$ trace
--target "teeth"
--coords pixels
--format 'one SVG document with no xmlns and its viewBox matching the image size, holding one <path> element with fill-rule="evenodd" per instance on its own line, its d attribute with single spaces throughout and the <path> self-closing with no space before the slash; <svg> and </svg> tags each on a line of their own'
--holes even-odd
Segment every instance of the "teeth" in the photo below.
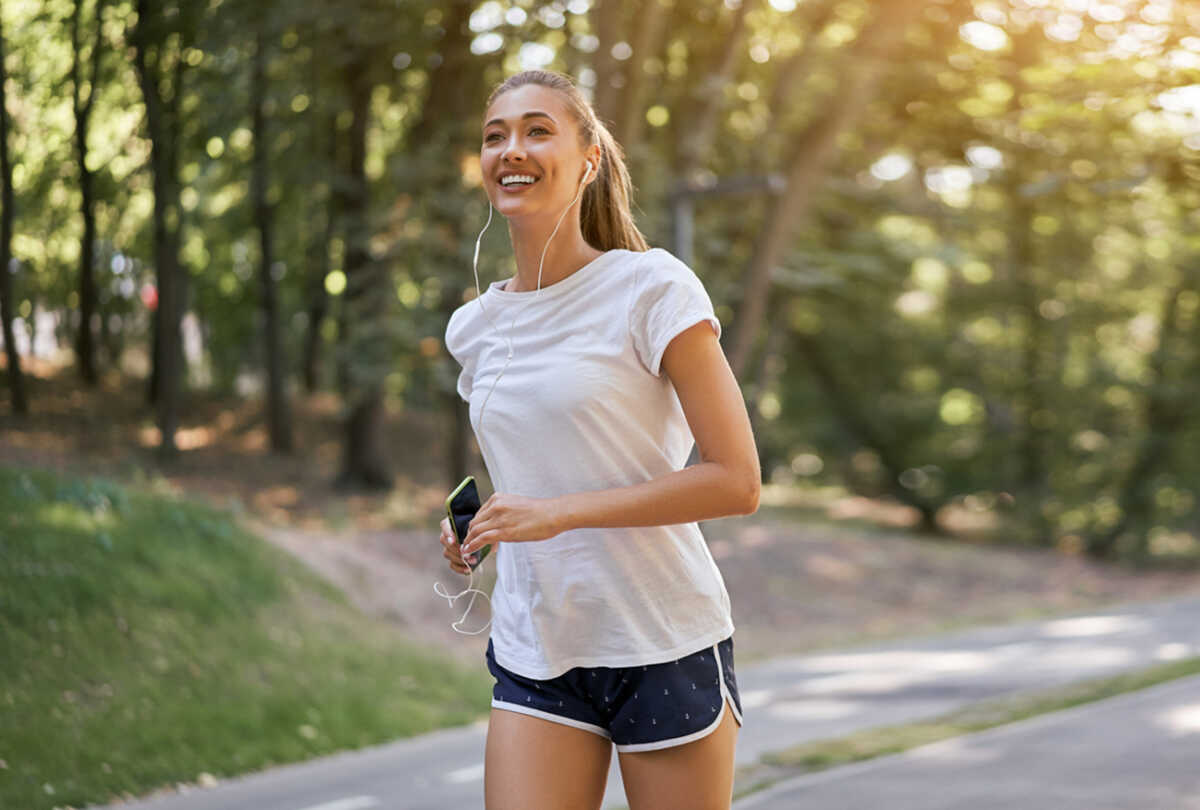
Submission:
<svg viewBox="0 0 1200 810">
<path fill-rule="evenodd" d="M 535 177 L 528 175 L 510 175 L 501 179 L 501 184 L 506 186 L 517 182 L 532 183 L 536 181 Z"/>
</svg>

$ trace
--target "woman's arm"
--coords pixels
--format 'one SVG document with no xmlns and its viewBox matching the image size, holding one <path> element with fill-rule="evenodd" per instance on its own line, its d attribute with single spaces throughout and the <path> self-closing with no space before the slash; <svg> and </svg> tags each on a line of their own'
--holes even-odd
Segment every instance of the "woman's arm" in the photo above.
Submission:
<svg viewBox="0 0 1200 810">
<path fill-rule="evenodd" d="M 569 529 L 669 525 L 755 512 L 758 505 L 761 477 L 757 452 L 742 394 L 714 332 L 706 322 L 699 322 L 674 337 L 663 354 L 662 368 L 673 383 L 700 453 L 700 463 L 635 485 L 539 499 L 500 493 L 490 497 L 472 522 L 463 549 L 468 554 L 492 542 L 515 542 L 546 539 Z"/>
<path fill-rule="evenodd" d="M 667 345 L 661 366 L 674 385 L 699 451 L 700 463 L 635 485 L 598 491 L 572 493 L 558 498 L 565 528 L 648 526 L 675 524 L 733 515 L 750 514 L 757 510 L 761 479 L 758 456 L 742 394 L 711 326 L 702 321 L 681 332 Z"/>
</svg>

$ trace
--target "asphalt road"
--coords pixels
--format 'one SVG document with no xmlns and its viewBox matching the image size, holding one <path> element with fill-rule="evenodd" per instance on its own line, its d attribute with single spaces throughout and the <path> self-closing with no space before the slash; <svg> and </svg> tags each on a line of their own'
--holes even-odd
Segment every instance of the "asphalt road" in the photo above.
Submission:
<svg viewBox="0 0 1200 810">
<path fill-rule="evenodd" d="M 753 762 L 763 753 L 818 739 L 841 736 L 858 730 L 930 718 L 974 702 L 1007 694 L 1140 669 L 1164 661 L 1200 654 L 1200 596 L 1161 602 L 1134 604 L 1052 620 L 971 630 L 940 636 L 859 647 L 849 650 L 783 658 L 736 668 L 745 720 L 737 746 L 738 764 Z M 273 769 L 198 789 L 110 807 L 132 810 L 470 810 L 483 807 L 483 754 L 487 721 L 477 724 Z M 615 753 L 604 808 L 618 807 L 626 803 Z M 1200 771 L 1200 758 L 1193 749 L 1189 772 Z M 768 806 L 828 808 L 805 801 L 801 804 Z M 480 639 L 480 665 L 486 640 Z"/>
<path fill-rule="evenodd" d="M 1200 810 L 1200 676 L 1193 676 L 1097 702 L 917 748 L 907 752 L 790 780 L 736 802 L 733 810 L 878 810 L 1029 810 L 1037 807 L 1058 810 Z"/>
</svg>

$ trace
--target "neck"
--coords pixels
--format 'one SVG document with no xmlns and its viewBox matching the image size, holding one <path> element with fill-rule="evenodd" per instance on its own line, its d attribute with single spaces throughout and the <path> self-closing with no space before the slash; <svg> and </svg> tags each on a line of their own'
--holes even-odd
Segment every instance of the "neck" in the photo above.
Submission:
<svg viewBox="0 0 1200 810">
<path fill-rule="evenodd" d="M 554 221 L 523 226 L 510 220 L 509 229 L 517 265 L 516 279 L 507 283 L 505 290 L 512 292 L 532 291 L 538 288 L 539 262 L 542 266 L 540 286 L 544 288 L 564 279 L 602 254 L 584 240 L 577 220 L 567 216 L 559 227 L 548 247 L 546 243 L 554 229 Z M 546 257 L 542 263 L 543 248 Z"/>
</svg>

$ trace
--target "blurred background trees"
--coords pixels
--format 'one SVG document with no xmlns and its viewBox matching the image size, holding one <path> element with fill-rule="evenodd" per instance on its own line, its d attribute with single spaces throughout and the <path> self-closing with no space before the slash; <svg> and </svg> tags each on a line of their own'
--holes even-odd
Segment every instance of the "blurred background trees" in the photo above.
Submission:
<svg viewBox="0 0 1200 810">
<path fill-rule="evenodd" d="M 1200 553 L 1200 218 L 1200 10 L 1176 0 L 731 0 L 721 3 L 686 0 L 354 0 L 334 5 L 236 0 L 13 0 L 0 7 L 3 54 L 3 257 L 12 256 L 0 287 L 7 428 L 20 431 L 23 403 L 38 411 L 37 387 L 22 386 L 21 357 L 49 356 L 80 385 L 146 386 L 164 464 L 180 453 L 174 438 L 195 394 L 260 398 L 272 450 L 304 460 L 309 448 L 290 423 L 294 399 L 332 391 L 342 405 L 341 486 L 384 488 L 417 465 L 449 484 L 479 469 L 443 334 L 448 314 L 475 294 L 470 257 L 488 210 L 478 167 L 479 126 L 489 88 L 525 66 L 570 71 L 626 149 L 637 190 L 636 214 L 651 243 L 685 256 L 706 283 L 724 326 L 723 343 L 748 399 L 768 483 L 791 489 L 833 487 L 905 503 L 925 531 L 954 532 L 950 511 L 994 519 L 1008 539 L 1108 557 L 1166 558 Z M 427 420 L 446 435 L 444 459 L 393 458 L 383 438 L 388 413 Z M 504 228 L 490 228 L 480 255 L 482 284 L 514 271 Z"/>
</svg>

